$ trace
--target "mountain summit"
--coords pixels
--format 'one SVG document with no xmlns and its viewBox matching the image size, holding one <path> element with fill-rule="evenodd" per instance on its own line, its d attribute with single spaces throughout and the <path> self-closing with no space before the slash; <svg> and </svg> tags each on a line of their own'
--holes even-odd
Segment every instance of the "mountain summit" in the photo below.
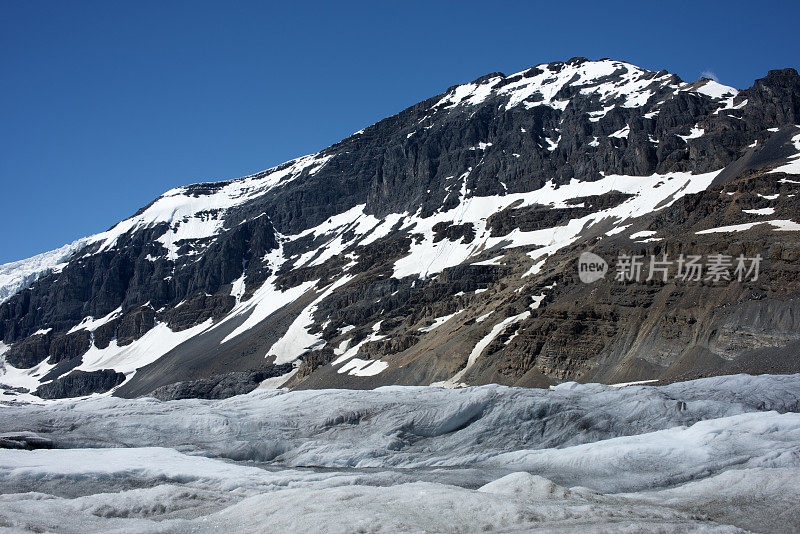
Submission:
<svg viewBox="0 0 800 534">
<path fill-rule="evenodd" d="M 800 193 L 800 77 L 794 69 L 775 70 L 741 91 L 704 78 L 690 84 L 665 71 L 648 71 L 621 61 L 574 59 L 537 66 L 509 76 L 493 73 L 450 89 L 373 125 L 324 150 L 237 180 L 189 185 L 169 191 L 107 231 L 31 259 L 0 266 L 0 383 L 7 399 L 35 400 L 109 392 L 122 396 L 221 398 L 263 386 L 370 388 L 390 384 L 458 386 L 491 383 L 542 387 L 565 381 L 673 381 L 734 372 L 798 372 L 800 218 L 794 196 Z M 608 270 L 588 284 L 579 274 L 586 251 L 607 263 Z M 705 267 L 697 280 L 680 272 L 693 257 Z M 620 270 L 626 260 L 643 275 Z"/>
</svg>

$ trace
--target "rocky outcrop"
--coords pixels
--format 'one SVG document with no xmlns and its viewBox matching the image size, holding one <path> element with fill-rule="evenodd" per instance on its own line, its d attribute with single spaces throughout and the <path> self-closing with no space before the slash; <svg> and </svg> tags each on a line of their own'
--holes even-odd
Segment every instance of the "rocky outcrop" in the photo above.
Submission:
<svg viewBox="0 0 800 534">
<path fill-rule="evenodd" d="M 6 356 L 6 361 L 18 368 L 30 368 L 50 357 L 49 361 L 53 364 L 79 356 L 86 352 L 90 346 L 90 333 L 84 330 L 65 334 L 54 334 L 50 332 L 33 335 L 14 345 Z"/>
<path fill-rule="evenodd" d="M 89 395 L 95 393 L 105 393 L 122 383 L 125 379 L 125 375 L 110 369 L 104 369 L 90 372 L 77 370 L 50 382 L 43 384 L 36 390 L 35 394 L 46 399 L 54 399 Z"/>
<path fill-rule="evenodd" d="M 5 356 L 6 361 L 12 365 L 19 368 L 29 368 L 34 366 L 47 358 L 50 352 L 50 337 L 46 334 L 35 334 L 19 341 L 15 343 Z"/>
<path fill-rule="evenodd" d="M 737 99 L 741 101 L 748 100 L 749 105 L 743 108 L 748 121 L 775 124 L 800 124 L 800 78 L 796 69 L 792 68 L 786 68 L 777 70 L 770 70 L 767 76 L 756 80 L 752 87 L 742 92 Z"/>
<path fill-rule="evenodd" d="M 516 229 L 527 232 L 545 228 L 551 228 L 563 225 L 573 219 L 577 219 L 598 211 L 614 207 L 628 199 L 631 195 L 624 194 L 617 191 L 613 191 L 604 195 L 598 195 L 571 199 L 568 203 L 577 207 L 554 208 L 550 206 L 537 205 L 520 208 L 508 208 L 490 216 L 487 222 L 493 236 L 504 236 Z"/>
<path fill-rule="evenodd" d="M 148 396 L 164 401 L 191 398 L 214 399 L 223 399 L 253 391 L 264 380 L 284 375 L 292 370 L 291 364 L 272 366 L 262 370 L 242 372 L 236 372 L 220 375 L 207 379 L 180 382 L 160 387 L 151 392 Z"/>
<path fill-rule="evenodd" d="M 434 236 L 434 243 L 446 239 L 452 241 L 461 241 L 464 243 L 471 243 L 475 237 L 474 225 L 470 223 L 454 224 L 446 222 L 442 222 L 433 226 Z"/>
</svg>

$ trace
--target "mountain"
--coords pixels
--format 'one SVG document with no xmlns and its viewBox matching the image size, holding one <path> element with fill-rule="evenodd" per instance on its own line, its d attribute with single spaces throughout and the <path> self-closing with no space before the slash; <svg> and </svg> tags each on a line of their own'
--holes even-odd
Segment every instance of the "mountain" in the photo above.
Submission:
<svg viewBox="0 0 800 534">
<path fill-rule="evenodd" d="M 491 383 L 542 387 L 570 380 L 606 382 L 675 381 L 728 373 L 797 372 L 800 341 L 800 220 L 794 199 L 800 184 L 800 77 L 794 69 L 774 70 L 741 92 L 704 78 L 690 84 L 665 71 L 652 72 L 620 61 L 575 59 L 536 66 L 513 75 L 490 74 L 419 103 L 325 149 L 245 178 L 175 188 L 107 231 L 28 260 L 0 266 L 0 380 L 6 401 L 28 401 L 112 391 L 119 396 L 222 398 L 263 386 L 370 388 L 390 384 L 455 386 Z M 646 273 L 650 259 L 702 257 L 706 269 L 699 280 L 680 280 L 672 263 L 666 279 L 618 280 L 613 268 L 593 284 L 580 281 L 579 262 L 586 251 L 620 268 L 621 255 L 640 258 Z M 723 277 L 707 277 L 713 257 L 734 262 Z M 736 272 L 738 257 L 749 260 L 747 272 Z"/>
</svg>

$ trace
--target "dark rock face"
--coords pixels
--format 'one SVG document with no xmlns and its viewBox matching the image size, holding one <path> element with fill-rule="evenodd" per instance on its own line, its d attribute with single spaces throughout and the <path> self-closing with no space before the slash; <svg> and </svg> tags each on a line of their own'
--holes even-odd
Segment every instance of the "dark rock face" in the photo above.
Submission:
<svg viewBox="0 0 800 534">
<path fill-rule="evenodd" d="M 37 334 L 24 339 L 19 342 L 14 344 L 6 356 L 6 361 L 12 365 L 19 368 L 29 368 L 46 359 L 49 353 L 50 342 L 48 335 Z"/>
<path fill-rule="evenodd" d="M 473 292 L 479 289 L 486 289 L 490 285 L 498 281 L 505 273 L 506 269 L 500 266 L 492 265 L 480 265 L 466 264 L 444 269 L 440 277 L 441 284 L 451 285 L 455 292 Z"/>
<path fill-rule="evenodd" d="M 165 319 L 170 328 L 174 331 L 178 331 L 183 330 L 204 322 L 208 319 L 219 319 L 233 307 L 235 300 L 231 295 L 215 295 L 197 294 L 178 307 L 176 307 L 164 314 Z"/>
<path fill-rule="evenodd" d="M 49 438 L 43 437 L 31 432 L 14 432 L 0 434 L 0 449 L 22 449 L 26 450 L 43 449 L 48 449 L 53 448 L 54 444 Z"/>
<path fill-rule="evenodd" d="M 751 88 L 743 92 L 739 98 L 751 100 L 754 105 L 745 107 L 745 115 L 749 120 L 767 121 L 774 124 L 800 124 L 800 77 L 794 67 L 778 70 L 771 70 L 766 77 L 757 80 Z"/>
<path fill-rule="evenodd" d="M 227 330 L 171 351 L 169 362 L 182 362 L 191 381 L 158 389 L 163 398 L 247 390 L 255 380 L 252 369 L 295 320 L 305 319 L 303 329 L 326 346 L 304 346 L 294 383 L 363 387 L 388 383 L 428 383 L 454 376 L 474 347 L 497 324 L 496 317 L 513 320 L 492 340 L 465 379 L 474 384 L 489 381 L 524 385 L 569 379 L 613 379 L 663 371 L 682 343 L 720 351 L 710 332 L 722 328 L 708 316 L 716 306 L 744 306 L 751 289 L 731 290 L 723 299 L 713 288 L 607 287 L 597 295 L 562 272 L 572 272 L 577 254 L 588 246 L 612 255 L 622 246 L 647 251 L 712 250 L 714 244 L 733 253 L 767 247 L 775 258 L 770 286 L 757 289 L 773 300 L 781 287 L 793 287 L 796 277 L 787 258 L 795 257 L 794 235 L 763 232 L 758 241 L 724 235 L 698 236 L 693 232 L 717 226 L 757 222 L 759 215 L 740 211 L 776 209 L 775 218 L 797 221 L 793 184 L 763 173 L 797 152 L 792 144 L 800 118 L 800 77 L 794 69 L 773 71 L 739 94 L 703 79 L 688 85 L 666 71 L 650 72 L 619 62 L 594 62 L 576 58 L 535 67 L 513 76 L 493 73 L 410 107 L 318 153 L 239 180 L 192 185 L 169 192 L 120 226 L 114 239 L 89 241 L 61 270 L 46 275 L 0 305 L 0 340 L 10 348 L 3 358 L 14 367 L 30 368 L 48 359 L 59 375 L 78 365 L 87 349 L 130 346 L 161 323 L 176 333 L 198 325 L 226 323 Z M 664 201 L 653 214 L 637 213 L 630 232 L 609 235 L 589 229 L 578 243 L 545 257 L 546 263 L 532 270 L 531 260 L 548 243 L 511 247 L 514 234 L 556 229 L 635 199 L 633 194 L 614 189 L 591 195 L 591 185 L 613 175 L 641 177 L 671 173 L 702 173 L 721 170 L 714 190 Z M 393 368 L 372 380 L 325 374 L 337 356 L 333 349 L 347 340 L 363 360 L 392 361 Z M 280 299 L 305 284 L 312 284 L 302 305 L 281 302 L 269 320 L 277 325 L 226 338 L 265 299 Z M 545 188 L 557 193 L 578 183 L 588 189 L 561 202 L 517 200 L 469 220 L 470 209 L 487 197 L 510 198 Z M 45 396 L 114 386 L 115 377 L 101 373 L 90 379 L 75 372 L 39 388 Z M 469 257 L 417 277 L 397 275 L 397 262 L 410 257 L 427 267 L 469 249 Z M 147 373 L 171 374 L 154 362 L 122 387 L 139 394 L 165 384 Z M 141 221 L 151 207 L 175 198 L 199 208 Z M 693 298 L 708 302 L 688 314 L 656 319 L 665 302 L 692 302 Z M 632 243 L 628 235 L 634 230 L 657 232 L 662 244 Z M 625 374 L 622 354 L 659 353 L 629 364 L 640 371 Z M 430 334 L 420 329 L 455 313 L 454 324 Z M 373 239 L 364 240 L 364 232 L 386 219 L 393 223 Z M 636 344 L 634 326 L 660 332 Z M 444 247 L 434 255 L 418 252 L 429 242 Z M 275 291 L 267 296 L 257 292 L 267 282 Z M 236 373 L 219 380 L 221 369 Z M 499 240 L 484 248 L 487 236 Z"/>
<path fill-rule="evenodd" d="M 475 237 L 474 225 L 470 223 L 455 224 L 443 222 L 433 226 L 433 230 L 435 234 L 434 241 L 435 242 L 441 241 L 443 239 L 447 239 L 451 241 L 456 241 L 461 240 L 465 243 L 471 243 Z"/>
<path fill-rule="evenodd" d="M 160 387 L 148 395 L 163 401 L 191 398 L 212 399 L 223 399 L 253 391 L 260 383 L 269 378 L 282 376 L 292 370 L 291 364 L 273 366 L 259 371 L 237 372 L 220 375 L 207 379 L 181 382 Z"/>
<path fill-rule="evenodd" d="M 124 315 L 119 321 L 116 326 L 116 336 L 118 345 L 123 346 L 131 343 L 142 336 L 154 326 L 156 317 L 155 311 L 149 306 L 143 306 Z"/>
<path fill-rule="evenodd" d="M 71 334 L 59 335 L 54 336 L 50 344 L 50 355 L 51 353 L 50 363 L 57 363 L 61 361 L 68 360 L 79 356 L 86 352 L 91 344 L 91 338 L 90 333 L 84 330 L 80 330 Z"/>
<path fill-rule="evenodd" d="M 89 349 L 91 341 L 89 332 L 82 330 L 66 334 L 40 334 L 31 336 L 16 344 L 6 357 L 7 361 L 16 367 L 23 368 L 30 368 L 44 360 L 50 355 L 49 361 L 53 364 L 82 355 Z"/>
<path fill-rule="evenodd" d="M 395 354 L 405 351 L 417 343 L 418 339 L 418 335 L 412 333 L 399 336 L 395 336 L 385 340 L 375 341 L 365 343 L 360 346 L 358 351 L 359 357 L 374 358 L 380 358 L 381 356 Z"/>
<path fill-rule="evenodd" d="M 124 374 L 107 369 L 89 372 L 83 371 L 74 371 L 49 383 L 45 383 L 36 390 L 36 395 L 46 399 L 55 399 L 88 395 L 94 393 L 103 393 L 122 383 L 126 379 Z"/>
<path fill-rule="evenodd" d="M 580 205 L 580 207 L 552 208 L 548 206 L 529 206 L 517 209 L 509 208 L 490 216 L 487 222 L 493 236 L 504 236 L 516 229 L 524 231 L 531 231 L 546 228 L 551 228 L 562 225 L 573 219 L 579 218 L 620 204 L 632 196 L 615 191 L 605 195 L 579 198 L 570 201 L 571 204 Z"/>
<path fill-rule="evenodd" d="M 335 360 L 336 357 L 332 350 L 323 348 L 324 349 L 310 351 L 304 354 L 297 373 L 298 377 L 302 379 L 308 376 L 319 368 L 324 366 Z"/>
</svg>

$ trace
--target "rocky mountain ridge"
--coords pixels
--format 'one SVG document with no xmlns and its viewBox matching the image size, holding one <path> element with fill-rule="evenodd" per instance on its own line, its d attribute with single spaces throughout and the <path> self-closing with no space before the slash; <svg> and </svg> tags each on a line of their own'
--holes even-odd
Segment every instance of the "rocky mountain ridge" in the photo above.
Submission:
<svg viewBox="0 0 800 534">
<path fill-rule="evenodd" d="M 794 69 L 774 70 L 742 92 L 703 78 L 690 84 L 665 71 L 651 72 L 620 61 L 575 59 L 534 67 L 510 76 L 494 73 L 455 87 L 377 123 L 320 152 L 241 179 L 181 187 L 168 192 L 111 229 L 37 259 L 0 267 L 0 353 L 6 398 L 24 400 L 110 391 L 125 397 L 173 391 L 241 392 L 257 385 L 252 376 L 265 377 L 274 386 L 367 388 L 388 384 L 508 384 L 542 386 L 566 380 L 598 381 L 675 380 L 736 371 L 796 371 L 798 215 L 794 200 L 800 181 L 800 78 Z M 590 286 L 577 281 L 576 257 L 588 249 L 610 260 L 621 253 L 764 256 L 761 280 L 729 283 L 618 283 L 610 276 Z"/>
</svg>

